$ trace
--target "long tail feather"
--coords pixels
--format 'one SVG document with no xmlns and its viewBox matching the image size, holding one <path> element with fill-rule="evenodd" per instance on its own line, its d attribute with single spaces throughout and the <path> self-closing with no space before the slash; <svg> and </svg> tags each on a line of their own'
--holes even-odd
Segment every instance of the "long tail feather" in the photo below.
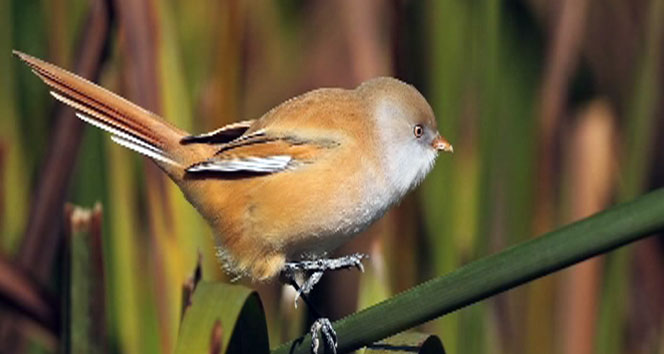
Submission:
<svg viewBox="0 0 664 354">
<path fill-rule="evenodd" d="M 30 66 L 35 74 L 43 80 L 46 84 L 54 89 L 51 93 L 56 99 L 74 108 L 84 114 L 76 114 L 79 118 L 92 125 L 111 133 L 113 141 L 123 146 L 166 164 L 179 165 L 173 156 L 169 156 L 168 151 L 177 146 L 186 133 L 171 125 L 158 116 L 91 82 L 54 65 L 20 52 L 14 51 L 16 55 Z"/>
<path fill-rule="evenodd" d="M 147 148 L 142 144 L 138 144 L 115 135 L 111 136 L 111 140 L 116 143 L 124 147 L 141 154 L 151 158 L 155 160 L 175 166 L 181 166 L 180 164 L 172 160 L 171 158 L 161 151 L 156 151 L 151 148 Z"/>
</svg>

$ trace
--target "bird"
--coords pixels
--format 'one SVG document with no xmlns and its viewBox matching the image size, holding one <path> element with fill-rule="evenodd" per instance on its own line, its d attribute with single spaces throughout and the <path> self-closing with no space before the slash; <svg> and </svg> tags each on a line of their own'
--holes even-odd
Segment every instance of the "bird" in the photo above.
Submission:
<svg viewBox="0 0 664 354">
<path fill-rule="evenodd" d="M 353 267 L 361 268 L 362 255 L 356 254 L 333 259 L 327 258 L 336 249 L 372 224 L 420 183 L 432 168 L 439 152 L 453 152 L 453 147 L 438 131 L 434 112 L 424 96 L 413 86 L 391 77 L 373 78 L 352 89 L 322 88 L 310 91 L 285 101 L 256 119 L 236 122 L 207 133 L 194 135 L 182 130 L 155 114 L 89 81 L 50 63 L 18 51 L 14 51 L 51 90 L 51 96 L 74 109 L 78 118 L 109 133 L 113 142 L 152 159 L 180 189 L 185 197 L 205 219 L 214 231 L 221 261 L 228 273 L 247 277 L 254 281 L 266 281 L 282 275 L 298 289 L 294 274 L 307 271 L 311 275 L 299 288 L 299 292 L 308 293 L 325 271 Z"/>
</svg>

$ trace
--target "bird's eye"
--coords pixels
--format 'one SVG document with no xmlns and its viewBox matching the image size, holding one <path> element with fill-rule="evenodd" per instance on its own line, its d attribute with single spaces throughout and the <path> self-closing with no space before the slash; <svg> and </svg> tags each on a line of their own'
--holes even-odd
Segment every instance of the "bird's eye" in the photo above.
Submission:
<svg viewBox="0 0 664 354">
<path fill-rule="evenodd" d="M 414 126 L 413 132 L 415 136 L 415 137 L 419 138 L 423 135 L 424 131 L 422 125 L 418 124 Z"/>
</svg>

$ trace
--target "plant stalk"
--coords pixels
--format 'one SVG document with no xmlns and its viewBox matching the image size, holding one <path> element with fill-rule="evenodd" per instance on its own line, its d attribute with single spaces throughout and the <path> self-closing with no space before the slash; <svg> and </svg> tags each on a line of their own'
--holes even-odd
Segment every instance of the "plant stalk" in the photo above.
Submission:
<svg viewBox="0 0 664 354">
<path fill-rule="evenodd" d="M 624 203 L 567 226 L 466 265 L 446 275 L 435 278 L 378 304 L 335 322 L 333 326 L 337 331 L 339 343 L 338 352 L 345 352 L 354 350 L 515 287 L 592 257 L 612 250 L 645 237 L 664 228 L 664 189 L 659 189 L 630 202 Z M 275 349 L 272 353 L 308 353 L 310 346 L 310 334 L 303 338 L 289 342 Z"/>
</svg>

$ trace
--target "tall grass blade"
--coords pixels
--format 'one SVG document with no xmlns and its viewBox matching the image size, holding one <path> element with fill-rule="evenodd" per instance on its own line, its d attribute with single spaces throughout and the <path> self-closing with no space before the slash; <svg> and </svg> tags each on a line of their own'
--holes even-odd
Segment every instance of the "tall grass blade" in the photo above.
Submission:
<svg viewBox="0 0 664 354">
<path fill-rule="evenodd" d="M 568 266 L 642 238 L 664 228 L 664 189 L 659 189 L 628 203 L 624 203 L 585 219 L 464 266 L 447 275 L 433 279 L 377 305 L 359 312 L 334 323 L 339 339 L 339 351 L 344 352 L 360 348 L 381 339 L 443 315 Z M 310 340 L 308 336 L 300 341 L 285 343 L 272 353 L 305 353 L 309 350 Z"/>
<path fill-rule="evenodd" d="M 63 293 L 68 295 L 64 300 L 64 311 L 61 342 L 64 353 L 104 353 L 108 351 L 105 310 L 106 306 L 105 276 L 102 251 L 102 206 L 98 204 L 91 210 L 68 206 L 66 213 L 67 230 L 66 263 L 64 278 L 66 289 Z"/>
<path fill-rule="evenodd" d="M 16 84 L 14 74 L 13 65 L 17 64 L 10 53 L 13 48 L 12 31 L 12 21 L 11 0 L 0 0 L 0 54 L 0 67 L 5 68 L 0 76 L 0 149 L 0 183 L 0 231 L 2 235 L 0 239 L 0 250 L 7 254 L 13 254 L 18 244 L 23 229 L 28 207 L 28 187 L 27 178 L 29 167 L 25 160 L 24 143 L 19 128 L 16 101 L 18 97 L 15 93 Z"/>
</svg>

